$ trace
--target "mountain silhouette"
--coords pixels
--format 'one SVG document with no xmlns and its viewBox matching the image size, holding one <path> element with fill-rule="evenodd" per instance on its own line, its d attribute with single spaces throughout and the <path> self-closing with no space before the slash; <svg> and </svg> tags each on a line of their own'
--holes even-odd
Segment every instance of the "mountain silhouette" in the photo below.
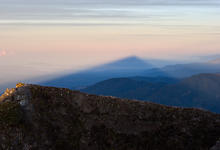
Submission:
<svg viewBox="0 0 220 150">
<path fill-rule="evenodd" d="M 169 105 L 187 107 L 194 107 L 206 109 L 210 110 L 214 112 L 220 113 L 220 93 L 219 95 L 220 87 L 220 74 L 198 74 L 200 75 L 195 75 L 191 77 L 187 78 L 183 80 L 178 83 L 171 85 L 166 85 L 168 86 L 162 88 L 153 94 L 152 95 L 152 96 L 148 98 L 148 100 L 159 103 Z"/>
<path fill-rule="evenodd" d="M 148 77 L 144 77 L 136 76 L 138 77 L 122 78 L 114 78 L 99 82 L 80 91 L 90 93 L 92 94 L 114 96 L 124 98 L 135 99 L 144 100 L 148 97 L 150 96 L 159 89 L 163 87 L 168 84 L 175 83 L 178 81 L 177 79 L 165 77 L 158 77 L 152 78 Z"/>
<path fill-rule="evenodd" d="M 161 79 L 161 77 L 153 78 L 151 82 L 150 78 L 147 80 L 135 80 L 135 78 L 117 78 L 103 81 L 96 84 L 81 90 L 85 92 L 93 94 L 102 95 L 115 96 L 123 98 L 137 99 L 146 101 L 150 101 L 162 104 L 173 106 L 190 107 L 194 107 L 206 109 L 210 110 L 214 112 L 220 113 L 220 93 L 219 95 L 220 87 L 220 74 L 198 74 L 200 75 L 195 75 L 191 77 L 180 80 L 167 78 Z"/>
<path fill-rule="evenodd" d="M 160 68 L 154 68 L 146 70 L 142 73 L 142 76 L 154 76 L 152 77 L 159 76 L 166 76 L 178 78 L 182 78 L 189 77 L 193 75 L 204 73 L 219 73 L 220 71 L 219 59 L 217 59 L 212 61 L 201 63 L 196 63 L 182 64 L 170 65 Z"/>
</svg>

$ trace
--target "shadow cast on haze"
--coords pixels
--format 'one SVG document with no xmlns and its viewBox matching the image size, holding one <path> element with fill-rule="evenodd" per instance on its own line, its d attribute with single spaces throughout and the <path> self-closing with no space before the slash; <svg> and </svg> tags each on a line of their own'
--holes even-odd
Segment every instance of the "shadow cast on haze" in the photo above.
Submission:
<svg viewBox="0 0 220 150">
<path fill-rule="evenodd" d="M 206 109 L 219 113 L 220 107 L 218 100 L 220 96 L 217 91 L 220 89 L 220 78 L 219 74 L 216 74 L 220 68 L 219 61 L 216 59 L 212 61 L 201 63 L 178 64 L 165 66 L 160 68 L 142 59 L 135 56 L 132 56 L 88 69 L 74 73 L 69 73 L 65 75 L 56 74 L 44 76 L 38 78 L 26 80 L 23 82 L 30 83 L 36 83 L 41 85 L 48 86 L 67 88 L 93 94 L 99 95 L 114 96 L 122 98 L 135 99 L 153 102 L 172 106 L 191 107 Z M 13 87 L 16 82 L 12 82 L 5 85 L 0 86 L 3 89 Z"/>
</svg>

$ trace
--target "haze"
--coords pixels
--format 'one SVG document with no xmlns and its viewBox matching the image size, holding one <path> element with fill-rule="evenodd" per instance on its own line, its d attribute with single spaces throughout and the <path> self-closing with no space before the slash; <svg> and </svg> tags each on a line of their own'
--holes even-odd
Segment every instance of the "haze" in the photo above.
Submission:
<svg viewBox="0 0 220 150">
<path fill-rule="evenodd" d="M 0 80 L 0 84 L 14 80 L 29 78 L 41 75 L 51 74 L 55 72 L 61 72 L 69 70 L 75 71 L 92 66 L 123 57 L 134 55 L 146 58 L 167 59 L 184 59 L 188 60 L 196 56 L 209 55 L 213 55 L 219 53 L 220 45 L 220 22 L 219 18 L 220 12 L 220 4 L 219 0 L 139 0 L 104 0 L 106 1 L 98 0 L 37 0 L 0 0 L 0 67 L 1 71 Z"/>
</svg>

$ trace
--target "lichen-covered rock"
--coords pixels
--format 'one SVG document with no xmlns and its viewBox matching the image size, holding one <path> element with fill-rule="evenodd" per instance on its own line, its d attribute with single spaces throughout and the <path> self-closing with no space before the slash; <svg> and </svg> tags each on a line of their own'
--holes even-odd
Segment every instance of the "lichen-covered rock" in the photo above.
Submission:
<svg viewBox="0 0 220 150">
<path fill-rule="evenodd" d="M 1 96 L 0 109 L 0 149 L 7 150 L 59 150 L 61 149 L 66 150 L 208 150 L 214 146 L 220 137 L 220 115 L 214 114 L 206 111 L 195 109 L 171 107 L 145 102 L 130 100 L 124 100 L 113 97 L 107 97 L 84 94 L 79 92 L 61 88 L 45 87 L 34 85 L 23 85 L 11 90 L 7 90 L 5 95 Z"/>
</svg>

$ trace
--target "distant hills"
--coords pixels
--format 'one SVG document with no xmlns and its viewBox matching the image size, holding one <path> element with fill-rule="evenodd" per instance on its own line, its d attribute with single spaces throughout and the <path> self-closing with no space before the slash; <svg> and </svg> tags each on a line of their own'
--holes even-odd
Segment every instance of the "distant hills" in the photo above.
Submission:
<svg viewBox="0 0 220 150">
<path fill-rule="evenodd" d="M 101 95 L 109 95 L 124 98 L 134 99 L 145 100 L 168 105 L 174 106 L 193 107 L 201 108 L 211 110 L 211 111 L 220 113 L 220 74 L 198 74 L 200 75 L 195 75 L 191 77 L 180 80 L 169 78 L 160 78 L 162 77 L 153 78 L 146 80 L 135 80 L 135 78 L 119 78 L 106 80 L 98 83 L 92 86 L 90 86 L 81 90 L 84 92 Z M 158 82 L 154 81 L 158 78 Z"/>
<path fill-rule="evenodd" d="M 161 76 L 160 78 L 160 76 L 156 77 L 149 77 L 139 76 L 136 76 L 132 77 L 127 77 L 127 78 L 138 81 L 144 81 L 154 83 L 164 83 L 166 84 L 175 83 L 179 81 L 180 81 L 180 79 L 169 77 L 165 77 Z"/>
<path fill-rule="evenodd" d="M 218 84 L 217 85 L 219 79 L 218 72 L 220 72 L 220 59 L 213 59 L 213 60 L 201 63 L 196 63 L 182 64 L 170 65 L 159 68 L 155 66 L 147 61 L 137 57 L 132 56 L 95 67 L 80 72 L 68 74 L 39 83 L 42 85 L 60 87 L 75 89 L 90 93 L 101 95 L 110 95 L 124 98 L 146 100 L 168 105 L 192 107 L 204 108 L 219 113 L 219 96 L 218 92 L 220 88 Z M 0 88 L 11 87 L 8 85 L 1 85 Z"/>
<path fill-rule="evenodd" d="M 175 83 L 178 81 L 177 79 L 165 77 L 157 77 L 153 78 L 147 77 L 132 77 L 128 78 L 114 78 L 97 83 L 84 89 L 81 89 L 81 91 L 86 92 L 92 94 L 103 95 L 114 96 L 124 98 L 134 99 L 145 100 L 155 92 L 159 89 L 163 87 L 168 84 Z"/>
<path fill-rule="evenodd" d="M 210 110 L 214 112 L 220 113 L 220 74 L 201 74 L 199 75 L 195 75 L 191 77 L 187 78 L 183 80 L 178 83 L 171 85 L 167 85 L 167 86 L 160 89 L 156 92 L 152 94 L 152 96 L 148 98 L 148 100 L 163 104 L 187 107 L 193 107 L 202 108 Z"/>
<path fill-rule="evenodd" d="M 163 84 L 154 84 L 149 82 L 143 81 L 138 81 L 127 78 L 117 78 L 115 79 L 111 79 L 104 81 L 98 83 L 94 85 L 87 88 L 81 90 L 82 92 L 86 92 L 92 94 L 102 95 L 113 96 L 124 98 L 137 99 L 143 99 L 149 96 L 159 88 L 165 85 Z"/>
<path fill-rule="evenodd" d="M 181 64 L 171 65 L 160 68 L 155 68 L 149 69 L 144 71 L 142 75 L 145 76 L 154 76 L 152 77 L 159 76 L 168 76 L 178 78 L 182 78 L 189 77 L 193 75 L 204 73 L 220 73 L 220 63 L 219 59 L 217 59 L 215 60 L 203 63 L 199 63 Z"/>
<path fill-rule="evenodd" d="M 219 58 L 217 59 L 215 59 L 208 62 L 211 64 L 216 64 L 220 65 L 220 58 Z"/>
<path fill-rule="evenodd" d="M 197 63 L 181 64 L 170 65 L 159 68 L 148 62 L 142 59 L 135 56 L 131 56 L 126 58 L 109 63 L 95 67 L 82 71 L 76 73 L 72 73 L 65 75 L 40 83 L 41 85 L 61 87 L 69 88 L 74 89 L 81 89 L 94 84 L 98 82 L 112 78 L 120 78 L 136 76 L 151 77 L 162 77 L 179 78 L 179 79 L 192 76 L 193 75 L 204 73 L 220 73 L 220 66 L 219 59 L 214 59 L 216 60 L 201 63 Z"/>
<path fill-rule="evenodd" d="M 76 73 L 69 74 L 40 84 L 42 85 L 60 87 L 81 90 L 81 91 L 93 94 L 115 96 L 122 98 L 145 100 L 163 104 L 175 106 L 194 107 L 206 109 L 220 113 L 219 93 L 220 87 L 218 83 L 219 79 L 220 66 L 219 59 L 215 59 L 207 62 L 199 63 L 179 64 L 166 66 L 161 68 L 158 68 L 142 59 L 134 56 L 126 58 L 102 65 Z"/>
<path fill-rule="evenodd" d="M 28 85 L 20 83 L 14 88 L 6 91 L 0 98 L 0 149 L 25 150 L 29 149 L 40 150 L 132 150 L 218 150 L 219 146 L 220 128 L 220 115 L 206 111 L 192 108 L 185 108 L 169 107 L 153 103 L 130 100 L 126 100 L 117 98 L 92 95 L 87 94 L 62 88 L 45 87 L 34 85 Z"/>
</svg>

